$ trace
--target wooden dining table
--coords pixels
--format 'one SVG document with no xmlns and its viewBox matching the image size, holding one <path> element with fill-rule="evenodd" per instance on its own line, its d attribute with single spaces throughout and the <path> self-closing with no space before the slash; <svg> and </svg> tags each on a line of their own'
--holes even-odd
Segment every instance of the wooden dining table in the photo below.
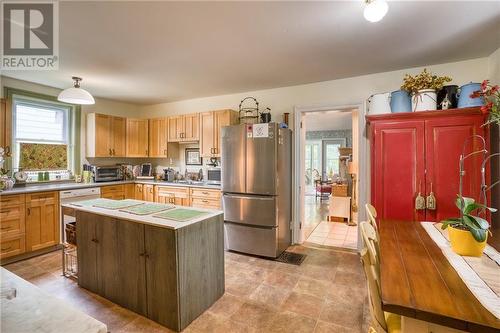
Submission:
<svg viewBox="0 0 500 333">
<path fill-rule="evenodd" d="M 386 311 L 401 315 L 403 319 L 418 320 L 464 331 L 477 333 L 500 332 L 500 321 L 480 303 L 468 288 L 455 270 L 450 264 L 440 249 L 430 237 L 419 222 L 391 220 L 381 220 L 379 224 L 380 244 L 382 309 Z"/>
</svg>

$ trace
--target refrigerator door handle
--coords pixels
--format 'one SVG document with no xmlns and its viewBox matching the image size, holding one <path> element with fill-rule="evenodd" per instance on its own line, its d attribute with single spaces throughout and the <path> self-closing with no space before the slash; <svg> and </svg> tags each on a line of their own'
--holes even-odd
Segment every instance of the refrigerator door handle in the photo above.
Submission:
<svg viewBox="0 0 500 333">
<path fill-rule="evenodd" d="M 246 196 L 239 195 L 227 194 L 225 192 L 224 196 L 237 199 L 242 199 L 261 200 L 266 200 L 270 201 L 275 200 L 275 198 L 274 196 L 264 197 L 254 196 L 256 195 Z"/>
</svg>

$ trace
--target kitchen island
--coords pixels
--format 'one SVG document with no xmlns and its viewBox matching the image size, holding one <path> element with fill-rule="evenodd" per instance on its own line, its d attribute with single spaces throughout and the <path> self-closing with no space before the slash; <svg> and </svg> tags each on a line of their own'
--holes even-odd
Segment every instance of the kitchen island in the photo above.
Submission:
<svg viewBox="0 0 500 333">
<path fill-rule="evenodd" d="M 199 214 L 195 218 L 173 219 L 156 216 L 175 209 L 170 209 L 160 213 L 140 215 L 119 209 L 103 208 L 79 203 L 63 205 L 63 207 L 75 209 L 78 271 L 78 285 L 83 287 L 135 312 L 145 316 L 173 330 L 180 331 L 186 327 L 224 294 L 224 257 L 223 216 L 221 211 L 197 208 L 182 207 L 183 213 Z M 135 200 L 137 206 L 166 206 Z M 121 202 L 101 198 L 109 202 Z"/>
</svg>

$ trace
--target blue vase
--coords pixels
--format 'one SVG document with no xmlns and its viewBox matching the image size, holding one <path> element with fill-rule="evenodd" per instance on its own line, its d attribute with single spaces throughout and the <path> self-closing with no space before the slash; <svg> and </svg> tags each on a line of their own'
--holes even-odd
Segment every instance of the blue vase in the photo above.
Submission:
<svg viewBox="0 0 500 333">
<path fill-rule="evenodd" d="M 471 82 L 460 87 L 459 97 L 458 102 L 458 108 L 475 107 L 484 105 L 484 101 L 483 97 L 471 98 L 470 95 L 474 92 L 480 90 L 481 90 L 481 84 L 479 83 L 473 83 Z"/>
<path fill-rule="evenodd" d="M 412 110 L 411 104 L 411 100 L 410 96 L 408 92 L 404 90 L 398 90 L 391 93 L 391 98 L 390 105 L 392 114 L 393 113 L 407 112 L 411 112 Z"/>
</svg>

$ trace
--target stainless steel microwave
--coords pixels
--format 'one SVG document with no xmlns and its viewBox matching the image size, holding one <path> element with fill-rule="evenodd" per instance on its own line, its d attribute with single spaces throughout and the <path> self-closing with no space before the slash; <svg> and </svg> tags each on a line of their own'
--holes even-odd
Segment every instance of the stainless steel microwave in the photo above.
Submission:
<svg viewBox="0 0 500 333">
<path fill-rule="evenodd" d="M 221 183 L 221 168 L 215 167 L 211 168 L 208 168 L 207 171 L 207 183 L 209 184 L 220 185 Z"/>
<path fill-rule="evenodd" d="M 123 179 L 122 171 L 121 170 L 121 166 L 92 166 L 94 182 L 118 181 Z"/>
</svg>

